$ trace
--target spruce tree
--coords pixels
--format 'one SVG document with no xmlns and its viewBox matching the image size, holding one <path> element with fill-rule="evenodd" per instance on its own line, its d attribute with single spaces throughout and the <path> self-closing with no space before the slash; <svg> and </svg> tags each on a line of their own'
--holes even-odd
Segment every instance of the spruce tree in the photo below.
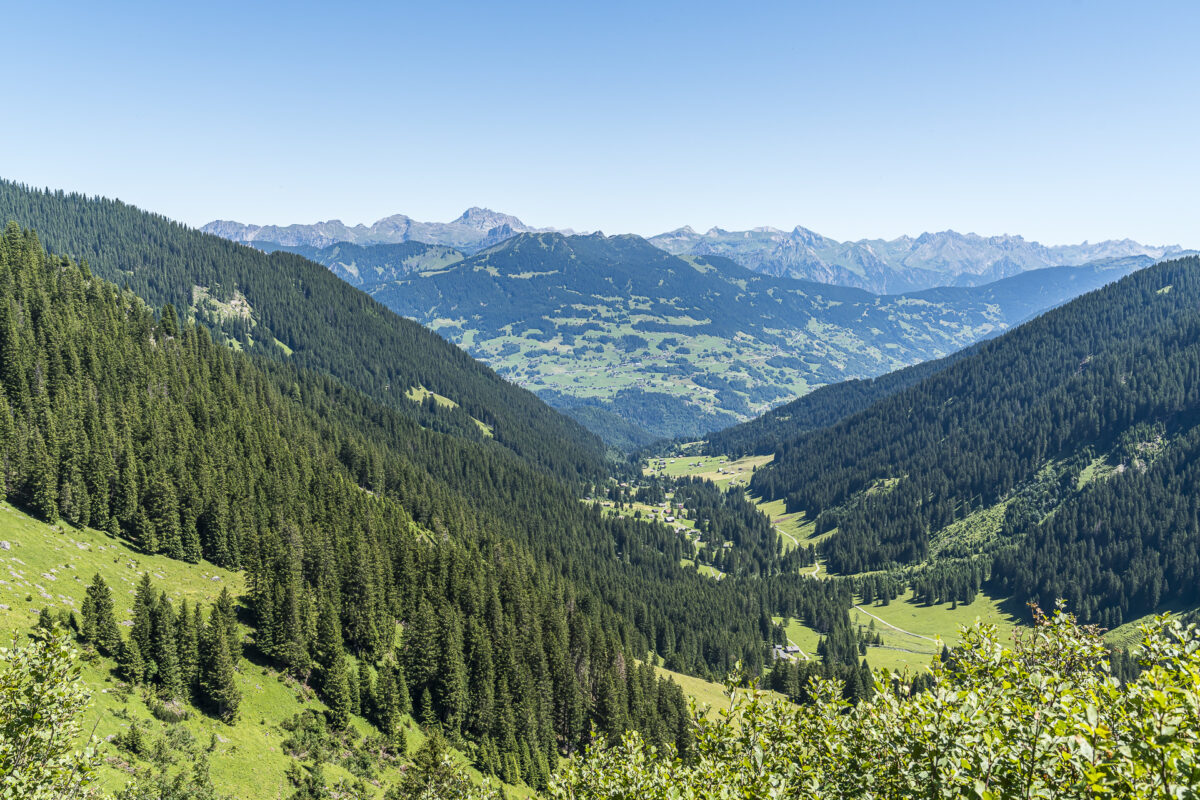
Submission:
<svg viewBox="0 0 1200 800">
<path fill-rule="evenodd" d="M 241 698 L 236 682 L 234 661 L 229 651 L 229 639 L 225 630 L 226 623 L 220 611 L 214 607 L 210 614 L 209 621 L 202 643 L 201 665 L 199 686 L 201 699 L 223 720 L 230 723 L 236 719 Z"/>
<path fill-rule="evenodd" d="M 347 679 L 345 657 L 339 654 L 324 671 L 322 681 L 323 697 L 329 709 L 329 722 L 336 730 L 344 730 L 349 725 L 352 711 L 352 703 Z"/>
<path fill-rule="evenodd" d="M 369 666 L 361 659 L 358 663 L 358 679 L 357 684 L 359 692 L 359 706 L 361 715 L 375 719 L 375 683 Z"/>
<path fill-rule="evenodd" d="M 223 586 L 215 605 L 215 609 L 221 616 L 227 642 L 227 646 L 235 668 L 239 665 L 242 652 L 242 639 L 237 620 L 236 611 L 232 597 L 227 588 Z"/>
<path fill-rule="evenodd" d="M 118 655 L 118 662 L 119 672 L 124 680 L 129 683 L 135 685 L 141 684 L 145 678 L 146 665 L 136 638 L 132 637 L 122 641 Z"/>
<path fill-rule="evenodd" d="M 28 401 L 29 393 L 25 370 L 27 357 L 27 349 L 23 344 L 15 323 L 16 313 L 9 298 L 5 297 L 0 303 L 0 382 L 8 398 L 12 399 L 14 405 L 19 409 Z"/>
<path fill-rule="evenodd" d="M 359 669 L 348 666 L 345 670 L 347 687 L 349 695 L 350 710 L 352 714 L 364 716 L 366 715 L 361 703 L 361 692 L 359 686 Z"/>
<path fill-rule="evenodd" d="M 176 337 L 179 333 L 179 324 L 176 309 L 171 303 L 167 303 L 162 308 L 160 318 L 159 333 L 165 337 Z"/>
<path fill-rule="evenodd" d="M 56 627 L 56 621 L 49 607 L 43 607 L 40 611 L 38 619 L 36 623 L 36 627 L 45 631 L 53 631 Z"/>
<path fill-rule="evenodd" d="M 33 447 L 31 455 L 31 464 L 29 497 L 31 509 L 36 516 L 51 524 L 57 523 L 59 513 L 57 492 L 56 467 L 52 462 L 40 430 L 35 430 L 33 438 Z"/>
<path fill-rule="evenodd" d="M 401 714 L 399 708 L 394 669 L 392 665 L 386 663 L 381 665 L 376 683 L 375 714 L 376 725 L 386 738 L 394 738 L 398 731 Z"/>
<path fill-rule="evenodd" d="M 183 682 L 179 665 L 179 655 L 176 640 L 176 618 L 171 604 L 165 593 L 162 592 L 152 614 L 151 655 L 156 665 L 155 678 L 159 685 L 161 694 L 167 698 L 178 698 L 183 692 Z"/>
<path fill-rule="evenodd" d="M 133 609 L 133 623 L 130 633 L 130 637 L 137 645 L 138 652 L 145 665 L 142 675 L 148 679 L 153 678 L 152 662 L 147 663 L 146 660 L 151 658 L 152 650 L 151 644 L 152 632 L 152 612 L 155 602 L 155 592 L 148 573 L 144 573 L 136 588 Z"/>
<path fill-rule="evenodd" d="M 406 770 L 398 783 L 387 791 L 384 800 L 405 800 L 409 798 L 454 798 L 466 796 L 472 788 L 470 780 L 454 763 L 448 742 L 439 731 L 434 730 L 414 755 L 412 765 Z"/>
<path fill-rule="evenodd" d="M 422 690 L 420 709 L 420 718 L 422 725 L 428 728 L 435 727 L 438 723 L 438 718 L 433 703 L 432 695 L 428 687 Z"/>
<path fill-rule="evenodd" d="M 198 680 L 200 656 L 199 629 L 197 625 L 198 615 L 193 615 L 185 598 L 181 603 L 177 617 L 176 634 L 180 679 L 186 695 L 190 695 L 194 692 Z M 200 611 L 197 605 L 196 612 Z"/>
<path fill-rule="evenodd" d="M 317 634 L 313 642 L 313 657 L 321 667 L 328 668 L 336 661 L 342 657 L 343 650 L 342 643 L 342 633 L 337 613 L 331 600 L 327 596 L 321 604 L 317 624 Z"/>
<path fill-rule="evenodd" d="M 123 441 L 124 447 L 119 451 L 117 480 L 113 513 L 119 521 L 128 530 L 133 531 L 138 521 L 138 502 L 137 463 L 131 442 L 127 434 Z"/>
<path fill-rule="evenodd" d="M 395 672 L 395 678 L 397 701 L 397 708 L 400 714 L 409 714 L 412 710 L 412 704 L 411 697 L 405 674 L 403 668 L 397 664 Z"/>
<path fill-rule="evenodd" d="M 97 572 L 85 594 L 85 598 L 82 604 L 81 613 L 82 618 L 81 633 L 85 640 L 95 645 L 103 654 L 111 656 L 117 655 L 121 642 L 120 632 L 115 619 L 113 598 L 111 591 L 101 575 Z"/>
<path fill-rule="evenodd" d="M 468 700 L 467 670 L 463 655 L 463 642 L 461 628 L 457 614 L 452 614 L 443 621 L 440 645 L 441 657 L 435 684 L 438 691 L 438 705 L 442 713 L 442 719 L 447 727 L 447 734 L 453 736 L 461 730 L 467 710 Z"/>
<path fill-rule="evenodd" d="M 0 498 L 7 497 L 10 480 L 10 472 L 11 466 L 9 456 L 9 451 L 14 434 L 14 425 L 9 403 L 1 390 L 0 392 Z"/>
</svg>

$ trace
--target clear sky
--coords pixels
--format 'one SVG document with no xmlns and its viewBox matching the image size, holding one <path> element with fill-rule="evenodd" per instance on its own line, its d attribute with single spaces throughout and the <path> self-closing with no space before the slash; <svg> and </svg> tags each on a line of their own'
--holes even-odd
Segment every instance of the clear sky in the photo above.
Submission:
<svg viewBox="0 0 1200 800">
<path fill-rule="evenodd" d="M 1004 2 L 575 3 L 557 2 L 303 3 L 19 3 L 6 6 L 0 61 L 7 93 L 0 123 L 0 177 L 117 197 L 197 226 L 215 218 L 278 224 L 339 218 L 353 224 L 400 212 L 420 219 L 450 220 L 472 204 L 516 214 L 532 225 L 650 234 L 687 224 L 699 229 L 802 225 L 837 238 L 887 237 L 950 228 L 984 234 L 1018 233 L 1050 244 L 1121 237 L 1200 248 L 1200 3 Z"/>
</svg>

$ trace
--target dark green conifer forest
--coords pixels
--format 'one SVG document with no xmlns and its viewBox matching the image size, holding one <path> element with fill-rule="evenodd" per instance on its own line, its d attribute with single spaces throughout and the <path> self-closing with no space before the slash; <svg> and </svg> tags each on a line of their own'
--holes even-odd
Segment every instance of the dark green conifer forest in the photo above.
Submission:
<svg viewBox="0 0 1200 800">
<path fill-rule="evenodd" d="M 406 710 L 472 746 L 481 769 L 541 786 L 559 755 L 575 751 L 596 731 L 612 737 L 631 727 L 686 749 L 685 707 L 678 685 L 658 679 L 646 660 L 652 651 L 676 669 L 706 676 L 724 674 L 739 660 L 757 671 L 773 633 L 769 609 L 783 602 L 799 605 L 816 590 L 801 583 L 714 582 L 679 566 L 681 541 L 665 527 L 602 515 L 563 482 L 505 448 L 424 427 L 413 415 L 384 405 L 324 374 L 219 345 L 205 325 L 183 320 L 169 303 L 157 314 L 132 292 L 116 288 L 65 257 L 47 255 L 38 237 L 11 224 L 0 241 L 0 458 L 5 496 L 45 520 L 96 527 L 134 543 L 143 551 L 246 571 L 250 588 L 244 607 L 255 631 L 251 641 L 237 641 L 229 610 L 177 609 L 147 585 L 140 590 L 134 629 L 125 641 L 112 635 L 104 587 L 94 586 L 82 628 L 99 649 L 113 653 L 129 681 L 151 685 L 166 698 L 192 696 L 216 715 L 229 719 L 238 712 L 229 677 L 246 647 L 317 687 L 341 720 L 356 702 L 386 732 Z M 759 549 L 747 574 L 781 575 L 779 552 Z"/>
<path fill-rule="evenodd" d="M 1046 604 L 1063 597 L 1081 618 L 1111 627 L 1170 602 L 1200 601 L 1200 497 L 1196 469 L 1200 432 L 1200 259 L 1192 257 L 1153 266 L 1050 312 L 997 339 L 978 346 L 975 353 L 829 427 L 796 435 L 779 444 L 777 462 L 753 475 L 751 489 L 816 519 L 817 533 L 834 531 L 819 549 L 831 571 L 854 573 L 913 564 L 926 559 L 936 533 L 979 510 L 1007 502 L 1002 529 L 989 545 L 990 579 L 1001 593 Z"/>
<path fill-rule="evenodd" d="M 93 274 L 132 291 L 157 310 L 168 303 L 186 318 L 202 321 L 218 342 L 235 343 L 239 348 L 337 378 L 343 384 L 432 428 L 477 441 L 485 437 L 472 417 L 490 426 L 494 439 L 530 462 L 571 480 L 594 480 L 604 475 L 601 441 L 578 425 L 551 410 L 530 393 L 503 380 L 439 336 L 399 316 L 313 262 L 286 252 L 266 253 L 200 232 L 116 200 L 57 191 L 39 190 L 0 179 L 0 223 L 11 221 L 35 230 L 48 250 L 86 262 Z M 459 408 L 424 407 L 409 400 L 405 394 L 416 385 L 453 399 Z"/>
</svg>

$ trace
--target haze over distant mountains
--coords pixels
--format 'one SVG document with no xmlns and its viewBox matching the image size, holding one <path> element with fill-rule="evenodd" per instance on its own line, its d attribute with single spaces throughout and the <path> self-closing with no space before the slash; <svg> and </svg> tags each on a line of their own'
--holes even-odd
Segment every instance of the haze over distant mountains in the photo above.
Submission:
<svg viewBox="0 0 1200 800">
<path fill-rule="evenodd" d="M 750 269 L 768 274 L 856 287 L 883 294 L 918 290 L 940 286 L 975 286 L 1035 269 L 1057 266 L 1076 266 L 1110 259 L 1144 256 L 1157 260 L 1184 252 L 1179 246 L 1148 246 L 1128 239 L 1050 247 L 1014 235 L 984 236 L 947 231 L 888 239 L 866 239 L 854 242 L 840 242 L 798 226 L 789 233 L 769 226 L 746 231 L 725 231 L 714 227 L 702 235 L 686 227 L 650 238 L 652 244 L 675 254 L 722 255 Z"/>
<path fill-rule="evenodd" d="M 755 272 L 865 289 L 880 294 L 915 291 L 941 286 L 976 286 L 1034 269 L 1056 266 L 1075 266 L 1111 259 L 1145 256 L 1158 260 L 1189 252 L 1177 245 L 1147 245 L 1127 239 L 1048 246 L 1014 235 L 984 236 L 947 231 L 891 239 L 868 239 L 841 242 L 799 226 L 789 232 L 767 226 L 738 232 L 714 228 L 699 234 L 688 226 L 648 238 L 653 245 L 674 255 L 721 255 Z M 414 241 L 456 248 L 470 255 L 525 232 L 574 232 L 529 226 L 517 217 L 474 206 L 449 223 L 421 222 L 401 214 L 385 217 L 370 225 L 349 226 L 338 220 L 308 224 L 258 226 L 220 220 L 208 223 L 202 230 L 242 243 L 322 248 L 342 242 L 360 245 L 395 244 Z"/>
</svg>

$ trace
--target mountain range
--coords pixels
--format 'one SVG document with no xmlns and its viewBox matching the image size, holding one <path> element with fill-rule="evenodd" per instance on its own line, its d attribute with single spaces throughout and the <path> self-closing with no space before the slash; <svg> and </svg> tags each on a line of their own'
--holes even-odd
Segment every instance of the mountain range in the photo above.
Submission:
<svg viewBox="0 0 1200 800">
<path fill-rule="evenodd" d="M 1128 239 L 1049 246 L 1014 235 L 984 236 L 947 231 L 895 238 L 838 241 L 797 225 L 791 232 L 767 226 L 735 232 L 714 227 L 702 234 L 687 226 L 648 238 L 657 247 L 677 255 L 724 256 L 755 272 L 860 288 L 881 294 L 915 291 L 934 287 L 979 285 L 1033 269 L 1058 266 L 1076 266 L 1106 259 L 1149 256 L 1153 261 L 1186 253 L 1179 245 L 1149 246 Z M 450 223 L 418 222 L 404 215 L 393 215 L 369 225 L 348 226 L 337 220 L 306 225 L 260 226 L 218 220 L 203 226 L 202 230 L 239 242 L 268 247 L 275 246 L 322 248 L 340 242 L 360 245 L 391 244 L 414 241 L 451 247 L 470 255 L 520 233 L 554 231 L 530 227 L 516 217 L 473 206 Z"/>
<path fill-rule="evenodd" d="M 884 297 L 858 289 L 753 272 L 722 256 L 674 256 L 633 235 L 522 233 L 459 261 L 445 246 L 411 243 L 369 246 L 287 247 L 325 265 L 398 313 L 433 328 L 511 380 L 535 392 L 620 447 L 642 444 L 656 437 L 697 436 L 749 418 L 817 386 L 876 375 L 920 361 L 941 357 L 1150 263 L 1144 256 L 1073 267 L 1035 270 L 979 287 L 947 287 Z"/>
<path fill-rule="evenodd" d="M 874 239 L 840 242 L 798 226 L 790 232 L 768 227 L 744 231 L 726 231 L 715 227 L 702 235 L 686 227 L 650 238 L 656 246 L 676 254 L 724 255 L 755 271 L 861 288 L 880 293 L 904 292 L 939 286 L 974 286 L 1035 269 L 1058 266 L 1074 266 L 1106 259 L 1147 256 L 1155 260 L 1183 253 L 1179 246 L 1156 247 L 1143 245 L 1127 239 L 1063 246 L 1048 246 L 1013 235 L 983 237 L 973 233 L 963 234 L 951 230 L 889 240 Z"/>
<path fill-rule="evenodd" d="M 369 226 L 361 224 L 348 226 L 338 219 L 313 224 L 271 225 L 248 225 L 233 221 L 217 220 L 204 225 L 201 230 L 235 241 L 249 244 L 263 242 L 286 246 L 324 247 L 339 242 L 363 245 L 395 244 L 413 241 L 449 246 L 468 253 L 474 252 L 518 234 L 541 230 L 526 225 L 517 217 L 474 206 L 449 223 L 421 222 L 400 213 L 380 219 Z"/>
</svg>

